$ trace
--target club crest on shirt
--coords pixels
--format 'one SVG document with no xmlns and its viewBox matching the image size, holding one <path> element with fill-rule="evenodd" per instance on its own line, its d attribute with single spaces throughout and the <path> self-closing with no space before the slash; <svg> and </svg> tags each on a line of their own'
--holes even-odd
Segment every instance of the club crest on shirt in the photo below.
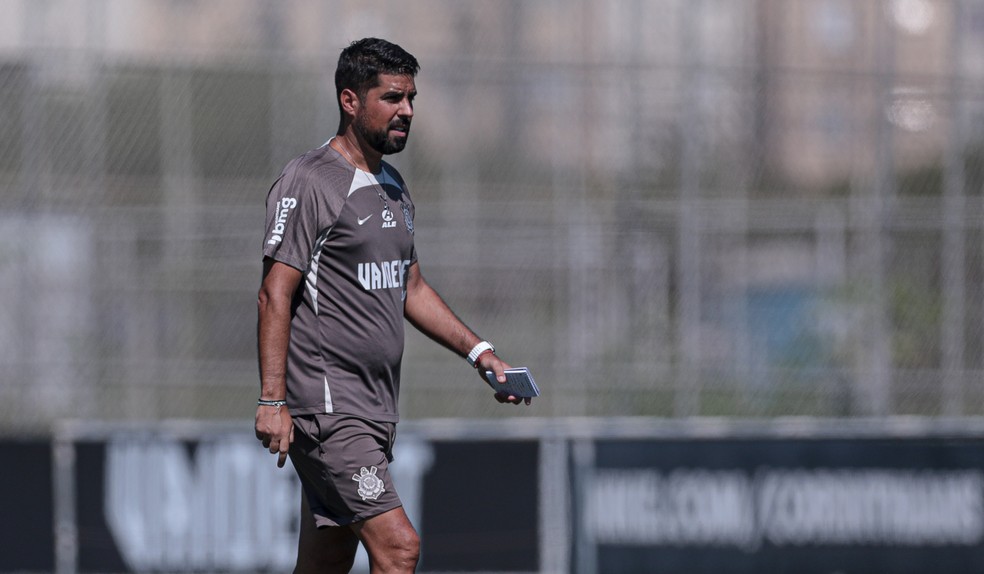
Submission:
<svg viewBox="0 0 984 574">
<path fill-rule="evenodd" d="M 414 234 L 413 220 L 409 208 L 405 203 L 401 203 L 403 213 L 407 230 L 410 234 Z"/>
<path fill-rule="evenodd" d="M 376 500 L 385 490 L 383 481 L 377 475 L 377 469 L 374 465 L 369 468 L 361 467 L 360 472 L 353 475 L 353 480 L 359 483 L 358 494 L 365 500 Z"/>
</svg>

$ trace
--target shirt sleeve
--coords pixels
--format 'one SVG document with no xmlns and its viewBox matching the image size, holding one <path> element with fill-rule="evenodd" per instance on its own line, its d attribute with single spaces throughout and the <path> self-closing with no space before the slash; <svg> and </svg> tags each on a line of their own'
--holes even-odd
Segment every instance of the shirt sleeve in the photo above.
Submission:
<svg viewBox="0 0 984 574">
<path fill-rule="evenodd" d="M 266 231 L 264 239 L 263 255 L 305 272 L 310 262 L 315 242 L 320 232 L 318 199 L 316 195 L 309 170 L 304 169 L 295 162 L 287 166 L 284 171 L 269 191 L 266 202 Z"/>
</svg>

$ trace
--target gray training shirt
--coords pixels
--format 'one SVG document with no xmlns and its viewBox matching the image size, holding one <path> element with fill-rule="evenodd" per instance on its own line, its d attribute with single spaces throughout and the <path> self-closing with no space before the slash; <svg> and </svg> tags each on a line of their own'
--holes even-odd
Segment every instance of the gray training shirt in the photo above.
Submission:
<svg viewBox="0 0 984 574">
<path fill-rule="evenodd" d="M 416 259 L 413 237 L 414 207 L 399 172 L 384 162 L 380 174 L 372 174 L 355 168 L 327 144 L 290 161 L 269 192 L 266 205 L 266 231 L 263 255 L 298 269 L 305 275 L 293 300 L 287 366 L 287 401 L 291 414 L 345 413 L 383 422 L 398 422 L 397 409 L 402 355 L 404 347 L 404 305 L 408 268 Z"/>
</svg>

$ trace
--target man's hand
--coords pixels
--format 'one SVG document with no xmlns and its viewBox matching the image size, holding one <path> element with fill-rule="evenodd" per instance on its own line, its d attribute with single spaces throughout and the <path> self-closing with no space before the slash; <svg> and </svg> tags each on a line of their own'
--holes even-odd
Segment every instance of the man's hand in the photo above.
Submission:
<svg viewBox="0 0 984 574">
<path fill-rule="evenodd" d="M 261 405 L 257 407 L 255 423 L 255 435 L 271 453 L 278 453 L 277 466 L 282 468 L 285 464 L 289 447 L 293 440 L 293 426 L 291 417 L 286 406 L 273 407 Z"/>
<path fill-rule="evenodd" d="M 492 371 L 495 375 L 496 380 L 500 383 L 505 383 L 507 379 L 504 371 L 511 367 L 492 352 L 487 352 L 479 357 L 475 365 L 479 375 L 485 384 L 489 383 L 485 376 L 486 371 Z M 519 404 L 524 401 L 526 405 L 531 405 L 531 397 L 526 397 L 525 399 L 508 394 L 504 392 L 496 392 L 495 399 L 501 403 L 506 403 Z"/>
</svg>

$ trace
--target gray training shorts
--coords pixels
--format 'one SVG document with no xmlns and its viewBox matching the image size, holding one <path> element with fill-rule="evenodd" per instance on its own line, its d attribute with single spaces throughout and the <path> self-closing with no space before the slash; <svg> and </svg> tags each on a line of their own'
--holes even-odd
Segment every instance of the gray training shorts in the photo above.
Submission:
<svg viewBox="0 0 984 574">
<path fill-rule="evenodd" d="M 336 414 L 298 415 L 292 419 L 295 427 L 294 439 L 289 451 L 291 461 L 300 479 L 316 524 L 319 528 L 331 526 L 343 526 L 366 519 L 401 506 L 401 501 L 393 485 L 388 470 L 395 433 L 395 423 L 372 422 L 358 417 Z"/>
</svg>

